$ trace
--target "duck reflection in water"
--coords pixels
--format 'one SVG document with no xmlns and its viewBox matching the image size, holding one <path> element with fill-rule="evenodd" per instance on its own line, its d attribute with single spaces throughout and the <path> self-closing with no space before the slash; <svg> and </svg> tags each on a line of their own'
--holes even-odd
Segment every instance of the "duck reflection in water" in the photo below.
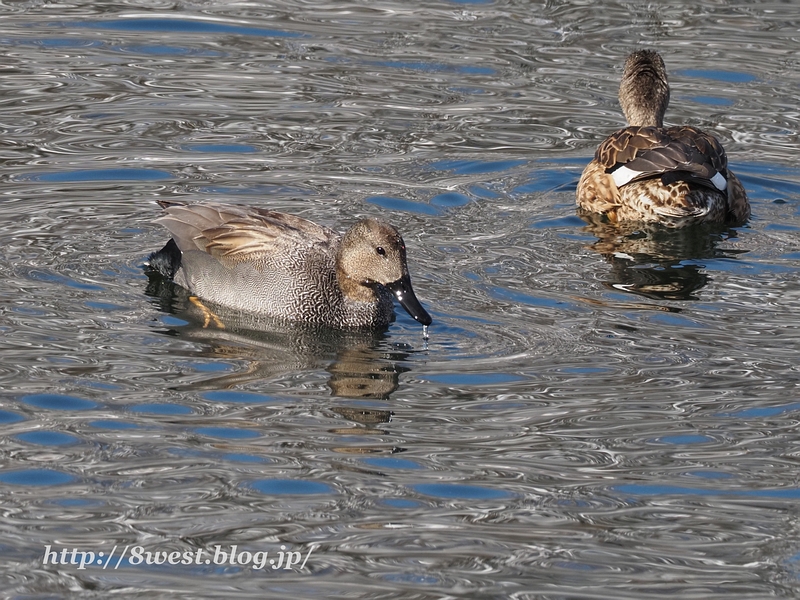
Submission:
<svg viewBox="0 0 800 600">
<path fill-rule="evenodd" d="M 144 293 L 155 299 L 162 311 L 173 315 L 185 323 L 168 329 L 163 333 L 205 344 L 196 356 L 245 362 L 247 367 L 236 372 L 209 376 L 208 372 L 198 372 L 195 376 L 183 374 L 180 389 L 212 389 L 229 388 L 257 381 L 273 379 L 303 370 L 324 369 L 329 373 L 328 384 L 334 396 L 359 399 L 388 399 L 398 386 L 400 374 L 411 370 L 401 364 L 413 351 L 393 348 L 386 341 L 388 337 L 385 329 L 345 329 L 288 323 L 262 315 L 244 313 L 208 303 L 198 304 L 185 289 L 153 270 L 147 268 L 149 283 Z M 214 318 L 209 320 L 209 310 Z"/>
<path fill-rule="evenodd" d="M 699 299 L 696 293 L 711 281 L 702 263 L 703 259 L 730 258 L 747 251 L 742 249 L 720 248 L 719 243 L 736 237 L 736 231 L 721 225 L 698 224 L 678 229 L 668 229 L 655 224 L 632 223 L 612 224 L 605 222 L 601 215 L 579 210 L 579 215 L 588 225 L 583 229 L 599 239 L 589 247 L 603 256 L 611 266 L 610 276 L 605 283 L 610 288 L 646 297 L 655 300 L 671 300 L 678 301 Z"/>
</svg>

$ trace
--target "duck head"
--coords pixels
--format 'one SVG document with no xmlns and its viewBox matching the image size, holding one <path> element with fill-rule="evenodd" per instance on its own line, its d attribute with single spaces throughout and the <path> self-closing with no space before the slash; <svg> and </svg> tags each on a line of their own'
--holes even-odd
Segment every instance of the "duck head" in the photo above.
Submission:
<svg viewBox="0 0 800 600">
<path fill-rule="evenodd" d="M 423 325 L 430 325 L 433 319 L 422 306 L 414 294 L 408 270 L 405 245 L 400 233 L 392 226 L 377 219 L 364 219 L 352 226 L 342 240 L 337 259 L 337 265 L 340 275 L 349 280 L 367 288 L 372 288 L 379 284 L 389 290 L 408 313 L 417 321 Z M 345 289 L 346 294 L 357 297 L 358 291 Z"/>
</svg>

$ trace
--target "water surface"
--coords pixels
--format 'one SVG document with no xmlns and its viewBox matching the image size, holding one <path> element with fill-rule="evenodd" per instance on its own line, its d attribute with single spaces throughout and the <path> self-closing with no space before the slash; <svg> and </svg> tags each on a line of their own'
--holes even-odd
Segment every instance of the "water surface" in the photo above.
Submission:
<svg viewBox="0 0 800 600">
<path fill-rule="evenodd" d="M 86 591 L 170 594 L 175 597 L 274 597 L 683 598 L 794 596 L 798 588 L 798 398 L 800 176 L 798 142 L 800 11 L 788 3 L 700 2 L 663 5 L 491 1 L 301 3 L 11 3 L 0 28 L 2 105 L 0 263 L 0 392 L 3 580 L 11 596 L 41 597 Z M 193 311 L 146 277 L 141 264 L 165 239 L 156 199 L 232 201 L 296 213 L 342 231 L 362 215 L 388 219 L 404 234 L 415 291 L 434 318 L 429 341 L 404 310 L 385 332 L 331 333 L 233 323 L 223 330 L 202 326 Z M 720 138 L 753 203 L 748 227 L 678 233 L 608 231 L 577 218 L 573 201 L 577 178 L 603 137 L 624 123 L 615 96 L 624 56 L 640 46 L 662 51 L 674 89 L 666 121 L 702 126 Z M 98 553 L 138 546 L 149 552 L 270 552 L 301 552 L 304 567 L 255 569 L 235 564 L 148 565 L 129 554 L 118 566 L 43 564 L 46 545 Z"/>
</svg>

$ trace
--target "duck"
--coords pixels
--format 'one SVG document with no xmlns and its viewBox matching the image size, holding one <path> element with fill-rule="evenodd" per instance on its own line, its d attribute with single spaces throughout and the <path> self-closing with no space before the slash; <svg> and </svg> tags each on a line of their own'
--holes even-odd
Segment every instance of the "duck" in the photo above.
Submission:
<svg viewBox="0 0 800 600">
<path fill-rule="evenodd" d="M 395 227 L 379 219 L 367 218 L 358 221 L 343 235 L 299 216 L 250 206 L 209 202 L 188 203 L 161 199 L 158 203 L 167 213 L 154 221 L 166 227 L 172 237 L 161 250 L 151 254 L 146 263 L 147 267 L 186 289 L 193 298 L 247 313 L 267 316 L 293 322 L 337 328 L 373 328 L 387 326 L 394 318 L 394 298 L 418 322 L 427 328 L 433 320 L 418 300 L 412 288 L 403 238 Z"/>
<path fill-rule="evenodd" d="M 576 198 L 580 211 L 601 214 L 608 223 L 640 222 L 678 228 L 701 223 L 743 225 L 750 218 L 750 207 L 744 187 L 728 166 L 726 154 L 721 144 L 714 136 L 695 127 L 687 125 L 664 127 L 664 116 L 671 96 L 665 63 L 657 51 L 646 49 L 633 52 L 625 61 L 619 92 L 619 102 L 629 126 L 614 132 L 598 146 L 593 159 L 584 170 L 578 184 Z"/>
</svg>

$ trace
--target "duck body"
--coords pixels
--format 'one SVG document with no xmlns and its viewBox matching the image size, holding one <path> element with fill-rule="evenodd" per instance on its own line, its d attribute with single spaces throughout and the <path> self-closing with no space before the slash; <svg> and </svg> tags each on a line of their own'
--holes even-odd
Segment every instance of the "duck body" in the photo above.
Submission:
<svg viewBox="0 0 800 600">
<path fill-rule="evenodd" d="M 234 205 L 205 203 L 189 204 L 161 201 L 167 215 L 156 220 L 170 231 L 172 239 L 162 250 L 150 256 L 149 265 L 201 299 L 241 311 L 299 322 L 341 328 L 386 326 L 393 318 L 393 298 L 397 298 L 410 315 L 425 326 L 431 319 L 414 294 L 408 272 L 404 242 L 395 227 L 375 219 L 365 219 L 356 223 L 344 236 L 300 217 L 257 208 Z"/>
<path fill-rule="evenodd" d="M 715 137 L 693 126 L 663 127 L 663 117 L 670 98 L 664 63 L 655 51 L 646 50 L 633 53 L 627 59 L 620 89 L 620 102 L 630 125 L 613 133 L 598 147 L 594 158 L 584 170 L 577 189 L 577 204 L 585 211 L 604 214 L 610 222 L 633 221 L 662 224 L 669 227 L 681 227 L 701 223 L 744 224 L 751 214 L 745 190 L 738 179 L 728 168 L 725 151 Z"/>
</svg>

